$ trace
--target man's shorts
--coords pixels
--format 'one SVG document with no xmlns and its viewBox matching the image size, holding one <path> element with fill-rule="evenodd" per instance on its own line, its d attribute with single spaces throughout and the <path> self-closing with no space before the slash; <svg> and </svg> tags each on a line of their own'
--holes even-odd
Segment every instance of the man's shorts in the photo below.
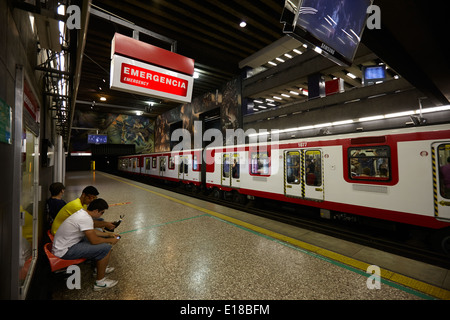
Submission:
<svg viewBox="0 0 450 320">
<path fill-rule="evenodd" d="M 95 260 L 97 261 L 102 259 L 107 256 L 112 247 L 112 245 L 108 243 L 103 243 L 94 245 L 90 243 L 88 239 L 85 236 L 80 242 L 70 247 L 66 253 L 61 259 L 70 260 L 76 259 L 85 258 L 89 260 Z"/>
</svg>

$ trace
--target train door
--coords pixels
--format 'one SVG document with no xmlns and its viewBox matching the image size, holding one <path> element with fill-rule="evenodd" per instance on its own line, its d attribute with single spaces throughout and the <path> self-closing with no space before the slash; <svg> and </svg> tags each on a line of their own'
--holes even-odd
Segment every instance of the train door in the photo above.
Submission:
<svg viewBox="0 0 450 320">
<path fill-rule="evenodd" d="M 159 162 L 159 166 L 158 168 L 159 176 L 163 177 L 164 175 L 165 177 L 166 167 L 166 159 L 168 159 L 164 156 L 160 156 L 159 158 L 158 156 Z"/>
<path fill-rule="evenodd" d="M 239 153 L 224 153 L 222 156 L 222 185 L 236 188 L 240 187 L 240 166 L 241 162 Z"/>
<path fill-rule="evenodd" d="M 312 149 L 310 150 L 304 150 L 304 178 L 303 176 L 305 187 L 305 198 L 317 200 L 324 200 L 324 192 L 322 172 L 322 154 L 321 150 Z"/>
<path fill-rule="evenodd" d="M 285 151 L 284 157 L 285 169 L 284 178 L 285 176 L 285 181 L 284 188 L 286 196 L 304 197 L 304 192 L 302 192 L 303 188 L 302 189 L 301 168 L 301 156 L 302 152 L 299 150 L 295 150 L 291 151 Z"/>
<path fill-rule="evenodd" d="M 433 172 L 435 217 L 445 219 L 450 219 L 450 142 L 441 142 L 432 144 L 432 156 Z"/>
<path fill-rule="evenodd" d="M 284 187 L 285 195 L 290 196 L 316 200 L 323 200 L 324 191 L 323 188 L 321 150 L 291 150 L 284 153 L 284 166 L 285 170 L 284 175 L 285 179 Z"/>
<path fill-rule="evenodd" d="M 189 156 L 180 156 L 179 159 L 178 166 L 179 164 L 178 171 L 178 177 L 180 180 L 184 180 L 188 179 L 189 161 Z"/>
</svg>

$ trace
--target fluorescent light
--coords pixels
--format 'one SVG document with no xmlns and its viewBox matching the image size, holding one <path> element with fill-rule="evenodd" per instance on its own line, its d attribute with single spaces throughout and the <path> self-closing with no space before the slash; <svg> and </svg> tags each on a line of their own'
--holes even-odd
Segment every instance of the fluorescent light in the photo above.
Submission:
<svg viewBox="0 0 450 320">
<path fill-rule="evenodd" d="M 273 96 L 273 98 L 278 100 L 282 100 L 282 98 L 277 96 Z"/>
<path fill-rule="evenodd" d="M 139 116 L 143 114 L 145 112 L 141 111 L 137 111 L 135 112 L 137 116 Z"/>
<path fill-rule="evenodd" d="M 344 120 L 340 121 L 337 121 L 332 123 L 332 125 L 340 125 L 349 124 L 355 122 L 352 120 Z"/>
<path fill-rule="evenodd" d="M 434 107 L 423 109 L 422 108 L 422 113 L 426 113 L 433 112 L 443 111 L 450 110 L 450 105 L 446 105 L 444 106 Z M 416 113 L 420 113 L 420 110 L 416 110 Z"/>
<path fill-rule="evenodd" d="M 278 57 L 275 59 L 283 63 L 284 62 L 286 61 Z"/>
<path fill-rule="evenodd" d="M 406 116 L 414 114 L 414 111 L 404 111 L 406 112 L 402 112 L 387 114 L 386 113 L 385 118 L 392 118 L 397 117 Z"/>
<path fill-rule="evenodd" d="M 277 64 L 271 61 L 268 61 L 268 63 L 274 66 L 277 66 Z"/>
<path fill-rule="evenodd" d="M 320 54 L 322 53 L 322 49 L 316 46 L 314 49 L 314 51 Z"/>
<path fill-rule="evenodd" d="M 241 21 L 243 22 L 240 22 L 239 26 L 243 28 L 247 26 L 245 25 L 247 25 L 245 21 Z"/>
<path fill-rule="evenodd" d="M 193 78 L 195 79 L 199 78 L 199 73 L 195 71 L 194 70 Z"/>
<path fill-rule="evenodd" d="M 357 78 L 356 77 L 355 75 L 349 72 L 348 74 L 347 72 L 347 76 L 353 79 Z"/>
<path fill-rule="evenodd" d="M 256 103 L 265 103 L 263 101 L 257 100 L 252 100 Z"/>
<path fill-rule="evenodd" d="M 288 58 L 292 58 L 292 55 L 291 55 L 287 53 L 285 53 L 284 56 L 286 56 Z"/>
<path fill-rule="evenodd" d="M 290 96 L 286 94 L 282 93 L 281 95 L 285 97 L 290 98 Z"/>
<path fill-rule="evenodd" d="M 290 93 L 295 95 L 299 95 L 300 94 L 294 91 L 290 91 Z"/>
<path fill-rule="evenodd" d="M 300 131 L 301 130 L 313 129 L 314 127 L 315 126 L 310 126 L 312 125 L 308 126 L 299 127 L 296 129 Z"/>
<path fill-rule="evenodd" d="M 108 100 L 104 97 L 100 97 L 100 101 L 105 101 Z"/>
<path fill-rule="evenodd" d="M 298 54 L 300 55 L 303 53 L 297 49 L 294 49 L 293 51 Z"/>
<path fill-rule="evenodd" d="M 368 121 L 379 120 L 384 118 L 384 116 L 382 115 L 376 115 L 378 116 L 374 116 L 359 118 L 359 120 L 357 121 L 363 122 Z"/>
<path fill-rule="evenodd" d="M 330 123 L 325 123 L 321 124 L 318 124 L 313 126 L 314 128 L 318 128 L 332 126 L 332 124 Z"/>
</svg>

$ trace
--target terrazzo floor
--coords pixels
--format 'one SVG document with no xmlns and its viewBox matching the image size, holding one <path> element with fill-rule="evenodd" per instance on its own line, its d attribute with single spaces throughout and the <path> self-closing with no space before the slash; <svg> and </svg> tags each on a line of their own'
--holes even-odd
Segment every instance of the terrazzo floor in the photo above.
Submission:
<svg viewBox="0 0 450 320">
<path fill-rule="evenodd" d="M 70 201 L 79 196 L 86 185 L 94 185 L 100 192 L 99 197 L 104 199 L 111 205 L 103 217 L 107 220 L 117 220 L 120 215 L 125 215 L 123 221 L 116 231 L 122 235 L 121 240 L 114 246 L 110 263 L 116 270 L 107 277 L 118 280 L 118 284 L 113 288 L 98 292 L 93 291 L 94 278 L 92 265 L 88 262 L 79 265 L 81 273 L 81 289 L 67 289 L 66 278 L 56 274 L 53 278 L 53 299 L 58 300 L 261 300 L 420 300 L 428 298 L 407 288 L 383 280 L 380 289 L 369 289 L 367 284 L 369 275 L 341 264 L 225 220 L 209 213 L 222 211 L 226 213 L 228 209 L 209 203 L 185 197 L 144 184 L 100 172 L 67 172 L 65 199 Z"/>
</svg>

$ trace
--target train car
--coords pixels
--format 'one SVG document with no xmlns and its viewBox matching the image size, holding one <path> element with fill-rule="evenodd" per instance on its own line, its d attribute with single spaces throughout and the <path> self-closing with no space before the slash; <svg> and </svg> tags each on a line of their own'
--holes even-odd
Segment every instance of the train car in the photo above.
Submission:
<svg viewBox="0 0 450 320">
<path fill-rule="evenodd" d="M 202 150 L 185 150 L 187 151 L 166 152 L 137 155 L 123 156 L 119 157 L 118 162 L 118 167 L 119 171 L 130 174 L 135 174 L 141 177 L 146 177 L 158 179 L 195 186 L 201 186 L 201 160 Z"/>
<path fill-rule="evenodd" d="M 330 217 L 333 211 L 429 228 L 442 230 L 441 239 L 450 238 L 450 197 L 449 190 L 445 188 L 440 168 L 448 164 L 447 160 L 450 156 L 450 125 L 438 126 L 405 128 L 396 130 L 318 137 L 264 144 L 254 144 L 232 147 L 211 148 L 207 150 L 206 187 L 214 191 L 216 196 L 221 192 L 232 194 L 234 201 L 239 201 L 243 196 L 264 198 L 320 208 L 322 217 Z"/>
<path fill-rule="evenodd" d="M 141 173 L 141 156 L 139 155 L 131 155 L 127 156 L 123 156 L 119 157 L 118 162 L 118 170 L 129 174 L 140 175 Z"/>
<path fill-rule="evenodd" d="M 315 137 L 258 144 L 249 144 L 236 146 L 207 148 L 202 160 L 202 150 L 194 150 L 141 156 L 141 164 L 148 163 L 148 170 L 142 170 L 141 174 L 187 183 L 203 184 L 206 190 L 210 190 L 212 195 L 218 197 L 225 193 L 235 202 L 244 202 L 248 199 L 262 198 L 319 208 L 322 217 L 329 218 L 337 212 L 359 217 L 366 217 L 438 230 L 436 240 L 450 253 L 450 190 L 445 187 L 441 169 L 445 165 L 450 165 L 450 125 L 436 125 L 391 130 Z M 140 156 L 122 157 L 124 162 L 128 161 L 129 172 L 134 173 L 134 162 Z"/>
</svg>

